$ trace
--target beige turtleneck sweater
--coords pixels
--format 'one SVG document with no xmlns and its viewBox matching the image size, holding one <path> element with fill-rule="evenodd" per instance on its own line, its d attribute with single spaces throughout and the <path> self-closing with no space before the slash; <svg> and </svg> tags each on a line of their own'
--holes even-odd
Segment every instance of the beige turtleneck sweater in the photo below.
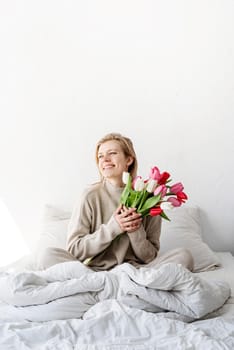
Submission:
<svg viewBox="0 0 234 350">
<path fill-rule="evenodd" d="M 119 225 L 113 215 L 120 203 L 120 198 L 123 188 L 115 187 L 106 181 L 91 185 L 84 193 L 81 199 L 80 205 L 75 207 L 69 224 L 68 235 L 67 248 L 70 253 L 82 262 L 89 258 L 93 258 L 88 265 L 94 270 L 108 270 L 119 264 L 126 262 L 130 263 L 136 266 L 146 264 L 156 258 L 160 246 L 159 241 L 161 226 L 161 216 L 152 217 L 148 216 L 143 218 L 142 226 L 134 232 L 130 233 L 123 233 Z"/>
</svg>

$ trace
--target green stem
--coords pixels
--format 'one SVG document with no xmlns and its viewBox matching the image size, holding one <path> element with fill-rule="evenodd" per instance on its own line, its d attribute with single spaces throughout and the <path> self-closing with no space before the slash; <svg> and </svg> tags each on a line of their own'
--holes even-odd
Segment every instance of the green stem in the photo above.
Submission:
<svg viewBox="0 0 234 350">
<path fill-rule="evenodd" d="M 145 202 L 145 201 L 147 198 L 149 194 L 146 190 L 144 190 L 141 198 L 140 203 L 138 207 L 138 211 L 140 211 L 140 210 Z"/>
</svg>

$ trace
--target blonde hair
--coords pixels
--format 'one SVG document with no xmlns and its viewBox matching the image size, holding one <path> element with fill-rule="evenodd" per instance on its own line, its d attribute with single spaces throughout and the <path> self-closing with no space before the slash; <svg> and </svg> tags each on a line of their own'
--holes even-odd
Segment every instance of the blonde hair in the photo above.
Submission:
<svg viewBox="0 0 234 350">
<path fill-rule="evenodd" d="M 112 141 L 113 140 L 118 142 L 120 146 L 126 157 L 132 157 L 133 161 L 131 165 L 129 166 L 128 171 L 132 177 L 133 179 L 137 174 L 137 170 L 138 164 L 136 155 L 132 141 L 128 138 L 124 136 L 119 133 L 109 133 L 99 140 L 96 146 L 96 150 L 95 155 L 97 166 L 98 164 L 98 154 L 100 146 L 104 143 L 108 141 Z"/>
</svg>

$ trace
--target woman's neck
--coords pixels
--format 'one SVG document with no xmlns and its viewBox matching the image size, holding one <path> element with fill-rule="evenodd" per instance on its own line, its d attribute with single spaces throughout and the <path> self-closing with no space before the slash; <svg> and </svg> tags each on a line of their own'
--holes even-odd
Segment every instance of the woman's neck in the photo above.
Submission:
<svg viewBox="0 0 234 350">
<path fill-rule="evenodd" d="M 123 181 L 122 183 L 122 179 L 109 179 L 105 178 L 104 181 L 116 188 L 123 188 L 124 186 Z"/>
</svg>

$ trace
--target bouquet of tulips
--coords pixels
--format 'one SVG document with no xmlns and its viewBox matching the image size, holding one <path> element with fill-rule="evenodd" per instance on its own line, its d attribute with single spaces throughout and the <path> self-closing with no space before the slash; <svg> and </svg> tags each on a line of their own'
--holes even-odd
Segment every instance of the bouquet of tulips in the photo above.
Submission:
<svg viewBox="0 0 234 350">
<path fill-rule="evenodd" d="M 124 206 L 136 208 L 138 213 L 141 213 L 143 217 L 148 215 L 153 216 L 159 215 L 165 219 L 170 220 L 164 211 L 170 209 L 181 206 L 188 198 L 186 194 L 183 191 L 184 187 L 182 183 L 180 182 L 170 185 L 168 184 L 172 181 L 168 172 L 162 172 L 161 174 L 159 168 L 155 166 L 151 168 L 148 180 L 143 180 L 141 176 L 137 176 L 133 180 L 128 172 L 123 172 L 123 180 L 125 187 L 122 193 L 120 201 Z"/>
</svg>

